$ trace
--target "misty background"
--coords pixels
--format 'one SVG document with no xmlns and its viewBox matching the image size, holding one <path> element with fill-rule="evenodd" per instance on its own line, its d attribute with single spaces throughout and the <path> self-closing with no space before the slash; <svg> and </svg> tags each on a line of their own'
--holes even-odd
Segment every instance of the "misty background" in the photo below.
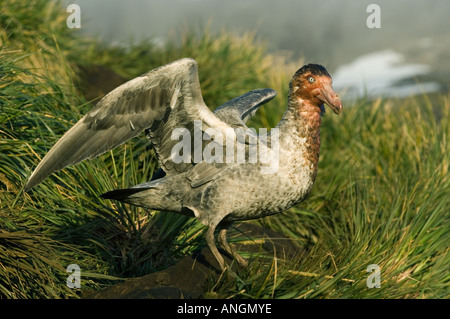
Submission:
<svg viewBox="0 0 450 319">
<path fill-rule="evenodd" d="M 81 33 L 99 38 L 103 42 L 115 45 L 124 45 L 146 39 L 162 44 L 177 38 L 187 28 L 202 31 L 207 27 L 213 32 L 224 30 L 239 34 L 253 30 L 258 38 L 266 42 L 269 52 L 288 52 L 293 58 L 304 57 L 306 62 L 323 64 L 333 76 L 336 88 L 346 89 L 349 96 L 363 94 L 409 95 L 414 93 L 438 91 L 448 92 L 450 85 L 450 0 L 422 0 L 418 1 L 396 0 L 365 1 L 343 0 L 338 1 L 328 0 L 313 1 L 307 0 L 230 0 L 226 1 L 212 0 L 65 0 L 65 4 L 76 3 L 81 9 Z M 366 11 L 370 3 L 379 4 L 381 16 L 381 28 L 370 29 L 365 22 L 371 13 Z"/>
</svg>

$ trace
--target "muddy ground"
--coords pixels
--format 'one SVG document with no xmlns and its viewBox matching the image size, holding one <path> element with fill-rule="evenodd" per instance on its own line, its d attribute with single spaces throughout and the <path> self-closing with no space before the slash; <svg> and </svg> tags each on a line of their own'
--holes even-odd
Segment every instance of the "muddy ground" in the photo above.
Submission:
<svg viewBox="0 0 450 319">
<path fill-rule="evenodd" d="M 190 299 L 204 298 L 207 291 L 219 278 L 223 274 L 220 270 L 217 262 L 209 249 L 206 247 L 190 255 L 185 257 L 176 264 L 166 269 L 140 277 L 128 279 L 120 283 L 111 286 L 99 291 L 88 293 L 82 298 L 93 299 L 177 299 L 181 298 Z M 258 238 L 258 240 L 235 246 L 239 251 L 262 252 L 270 256 L 276 256 L 279 258 L 293 258 L 303 253 L 303 249 L 297 246 L 293 241 L 281 234 L 254 224 L 246 223 L 241 223 L 236 228 L 251 238 Z M 232 271 L 236 271 L 237 264 L 232 262 L 231 258 L 222 251 L 226 264 L 231 266 Z"/>
</svg>

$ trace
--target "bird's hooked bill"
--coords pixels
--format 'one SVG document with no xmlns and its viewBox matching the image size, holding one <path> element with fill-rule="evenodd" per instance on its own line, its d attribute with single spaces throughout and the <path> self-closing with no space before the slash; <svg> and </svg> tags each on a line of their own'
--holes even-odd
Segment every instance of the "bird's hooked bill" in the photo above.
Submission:
<svg viewBox="0 0 450 319">
<path fill-rule="evenodd" d="M 330 107 L 335 114 L 339 114 L 342 110 L 343 109 L 343 105 L 338 95 L 333 89 L 331 83 L 323 83 L 323 87 L 319 89 L 319 91 L 318 98 L 323 102 L 330 106 Z"/>
</svg>

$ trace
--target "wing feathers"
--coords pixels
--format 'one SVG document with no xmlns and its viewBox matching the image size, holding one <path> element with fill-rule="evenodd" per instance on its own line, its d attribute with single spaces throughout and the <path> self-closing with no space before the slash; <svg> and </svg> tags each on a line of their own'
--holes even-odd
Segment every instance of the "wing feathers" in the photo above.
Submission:
<svg viewBox="0 0 450 319">
<path fill-rule="evenodd" d="M 219 123 L 224 126 L 227 125 L 216 118 L 203 102 L 197 72 L 197 64 L 194 60 L 186 58 L 155 69 L 120 86 L 108 94 L 58 141 L 37 167 L 29 179 L 25 189 L 29 189 L 38 184 L 50 174 L 67 166 L 75 164 L 85 159 L 96 157 L 123 143 L 129 139 L 136 136 L 146 129 L 150 129 L 155 137 L 156 147 L 163 144 L 168 135 L 165 131 L 197 119 L 214 124 Z M 183 118 L 178 124 L 173 121 Z M 167 158 L 167 153 L 162 155 Z"/>
<path fill-rule="evenodd" d="M 236 124 L 245 126 L 244 122 L 253 114 L 260 105 L 267 102 L 275 96 L 275 91 L 269 89 L 252 91 L 219 107 L 216 111 L 217 116 L 204 104 L 200 88 L 197 63 L 193 59 L 185 58 L 155 69 L 120 86 L 108 94 L 67 132 L 60 139 L 47 154 L 37 167 L 26 184 L 25 191 L 35 186 L 52 173 L 70 165 L 76 164 L 83 160 L 96 157 L 114 148 L 128 140 L 138 135 L 145 130 L 156 151 L 161 166 L 168 175 L 182 172 L 191 167 L 191 163 L 174 163 L 171 158 L 171 150 L 178 141 L 170 139 L 174 128 L 187 128 L 192 134 L 194 121 L 201 121 L 204 130 L 210 127 L 223 131 L 224 136 L 229 136 L 230 130 L 226 130 Z M 193 184 L 198 185 L 208 180 L 215 170 L 212 165 L 202 176 L 193 177 Z"/>
</svg>

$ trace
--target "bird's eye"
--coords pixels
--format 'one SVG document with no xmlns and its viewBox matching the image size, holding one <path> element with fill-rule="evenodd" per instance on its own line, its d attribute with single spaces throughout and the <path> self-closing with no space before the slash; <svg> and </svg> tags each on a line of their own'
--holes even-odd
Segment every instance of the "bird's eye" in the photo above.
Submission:
<svg viewBox="0 0 450 319">
<path fill-rule="evenodd" d="M 315 78 L 311 76 L 309 77 L 308 78 L 309 83 L 314 83 L 315 82 Z"/>
</svg>

